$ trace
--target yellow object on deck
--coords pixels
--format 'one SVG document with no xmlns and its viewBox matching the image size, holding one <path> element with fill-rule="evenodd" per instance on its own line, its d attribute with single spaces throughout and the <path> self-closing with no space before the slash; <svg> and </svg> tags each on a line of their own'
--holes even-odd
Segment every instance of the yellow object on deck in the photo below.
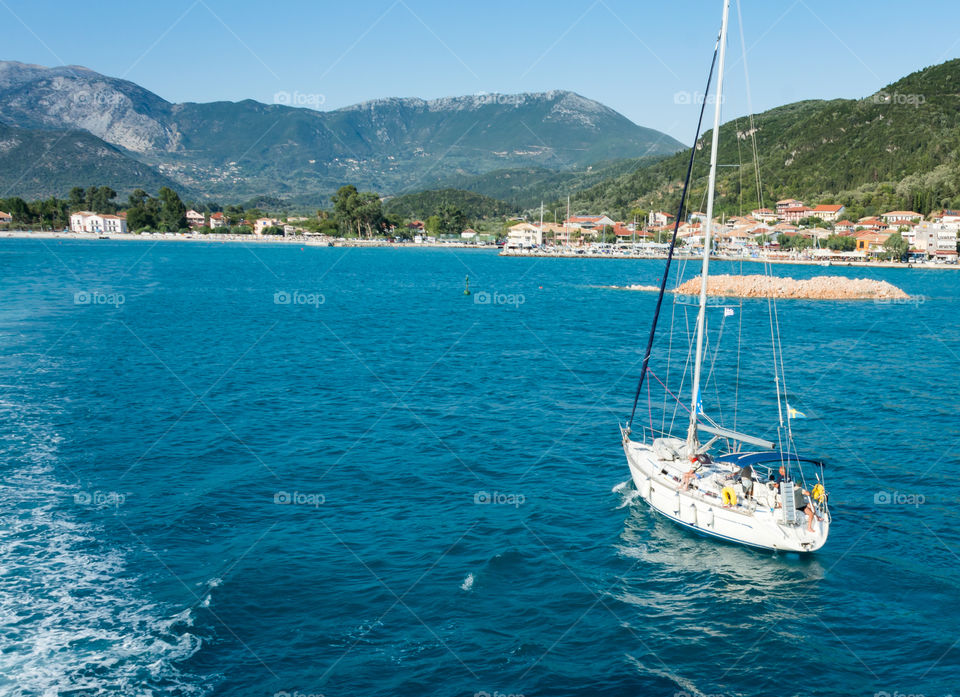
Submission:
<svg viewBox="0 0 960 697">
<path fill-rule="evenodd" d="M 722 495 L 723 504 L 726 506 L 737 506 L 737 496 L 735 490 L 731 487 L 728 486 L 723 488 L 721 493 Z"/>
</svg>

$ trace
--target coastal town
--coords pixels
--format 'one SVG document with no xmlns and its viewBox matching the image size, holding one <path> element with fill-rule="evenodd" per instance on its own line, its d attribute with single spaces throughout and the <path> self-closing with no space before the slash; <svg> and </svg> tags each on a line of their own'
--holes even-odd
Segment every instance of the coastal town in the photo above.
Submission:
<svg viewBox="0 0 960 697">
<path fill-rule="evenodd" d="M 777 201 L 774 208 L 755 208 L 749 215 L 714 218 L 711 228 L 713 252 L 721 256 L 794 260 L 867 262 L 888 259 L 920 263 L 957 264 L 960 211 L 944 209 L 925 216 L 915 211 L 895 210 L 853 221 L 846 219 L 844 205 L 824 205 L 808 206 L 796 198 Z M 605 215 L 574 215 L 559 223 L 518 223 L 509 228 L 503 253 L 510 255 L 553 255 L 655 256 L 665 254 L 675 226 L 679 253 L 702 253 L 706 214 L 697 210 L 677 225 L 673 214 L 661 211 L 650 212 L 644 222 L 618 222 Z"/>
<path fill-rule="evenodd" d="M 673 213 L 652 210 L 640 221 L 622 222 L 605 215 L 569 215 L 560 222 L 509 220 L 501 223 L 486 221 L 482 232 L 467 226 L 438 233 L 428 223 L 416 219 L 394 224 L 368 239 L 341 236 L 332 224 L 318 229 L 316 217 L 303 215 L 263 216 L 248 220 L 217 211 L 200 211 L 190 208 L 183 214 L 186 226 L 177 232 L 131 230 L 124 209 L 109 214 L 80 209 L 69 214 L 69 228 L 51 234 L 127 238 L 163 236 L 168 238 L 302 243 L 316 245 L 394 245 L 499 248 L 504 256 L 529 256 L 641 258 L 664 256 L 676 226 L 678 255 L 702 255 L 706 214 L 695 210 L 677 225 Z M 851 220 L 845 216 L 846 208 L 839 204 L 806 205 L 803 201 L 791 198 L 777 201 L 774 208 L 757 208 L 748 215 L 715 217 L 711 229 L 712 253 L 719 257 L 778 261 L 871 263 L 888 262 L 957 266 L 960 235 L 960 210 L 942 209 L 925 216 L 917 211 L 895 210 Z M 0 210 L 0 229 L 16 236 L 12 215 Z"/>
</svg>

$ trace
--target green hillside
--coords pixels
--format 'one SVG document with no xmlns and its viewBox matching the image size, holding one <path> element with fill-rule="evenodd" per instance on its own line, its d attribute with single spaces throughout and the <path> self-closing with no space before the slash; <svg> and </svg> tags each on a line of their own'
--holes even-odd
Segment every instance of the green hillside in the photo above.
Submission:
<svg viewBox="0 0 960 697">
<path fill-rule="evenodd" d="M 810 203 L 844 203 L 850 210 L 849 215 L 870 214 L 886 209 L 913 209 L 923 213 L 939 207 L 960 207 L 960 60 L 954 60 L 909 75 L 868 98 L 856 100 L 803 101 L 770 110 L 754 117 L 764 205 L 789 196 Z M 626 218 L 633 209 L 672 208 L 677 207 L 689 149 L 647 168 L 604 181 L 575 196 L 576 210 L 598 211 Z M 758 199 L 749 120 L 746 116 L 721 125 L 719 163 L 736 166 L 719 169 L 717 191 L 718 211 L 730 213 L 746 212 L 757 207 Z M 700 206 L 705 196 L 710 131 L 701 137 L 689 201 L 692 209 Z"/>
<path fill-rule="evenodd" d="M 115 189 L 123 198 L 137 187 L 155 191 L 164 186 L 176 187 L 183 192 L 183 186 L 162 175 L 150 166 L 136 160 L 117 148 L 84 131 L 60 131 L 14 128 L 0 124 L 0 192 L 29 199 L 38 199 L 53 196 L 66 197 L 72 187 L 106 186 Z"/>
<path fill-rule="evenodd" d="M 528 210 L 539 207 L 541 202 L 552 201 L 588 188 L 602 181 L 629 173 L 663 159 L 663 155 L 624 159 L 601 162 L 567 171 L 556 171 L 541 167 L 498 169 L 481 175 L 453 177 L 445 182 L 449 187 L 477 192 L 506 202 L 520 210 Z"/>
<path fill-rule="evenodd" d="M 405 218 L 417 218 L 424 219 L 435 214 L 445 205 L 459 209 L 468 219 L 491 218 L 514 214 L 517 209 L 507 203 L 475 192 L 447 188 L 449 189 L 431 190 L 408 194 L 387 201 L 384 207 L 386 212 L 395 214 Z"/>
</svg>

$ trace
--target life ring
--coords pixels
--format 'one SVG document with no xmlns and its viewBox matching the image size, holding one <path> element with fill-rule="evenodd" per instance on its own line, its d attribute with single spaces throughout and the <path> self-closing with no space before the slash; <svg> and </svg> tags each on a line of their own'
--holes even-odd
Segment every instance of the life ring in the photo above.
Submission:
<svg viewBox="0 0 960 697">
<path fill-rule="evenodd" d="M 814 486 L 811 494 L 814 499 L 820 503 L 824 503 L 826 499 L 826 494 L 824 486 L 820 482 Z"/>
<path fill-rule="evenodd" d="M 723 488 L 721 492 L 723 504 L 726 508 L 726 506 L 737 506 L 737 496 L 735 491 L 732 487 L 728 486 Z"/>
</svg>

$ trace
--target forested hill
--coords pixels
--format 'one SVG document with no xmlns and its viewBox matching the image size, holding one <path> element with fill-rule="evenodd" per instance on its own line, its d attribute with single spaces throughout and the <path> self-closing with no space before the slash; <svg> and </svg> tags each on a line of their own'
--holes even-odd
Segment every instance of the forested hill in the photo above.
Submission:
<svg viewBox="0 0 960 697">
<path fill-rule="evenodd" d="M 498 217 L 515 213 L 516 207 L 497 199 L 470 191 L 449 189 L 431 190 L 404 195 L 387 201 L 384 206 L 385 210 L 405 218 L 419 218 L 424 219 L 434 214 L 444 205 L 457 209 L 470 219 Z"/>
<path fill-rule="evenodd" d="M 918 71 L 865 98 L 796 102 L 755 115 L 754 124 L 764 205 L 786 198 L 799 198 L 808 203 L 844 203 L 848 208 L 848 215 L 869 214 L 891 209 L 910 209 L 925 213 L 938 207 L 960 208 L 960 58 Z M 604 181 L 574 196 L 576 211 L 604 212 L 625 219 L 634 210 L 673 209 L 677 206 L 689 153 L 689 148 L 646 168 Z M 719 168 L 717 191 L 717 208 L 728 213 L 748 212 L 759 206 L 749 118 L 742 117 L 721 125 L 719 163 L 739 166 Z M 707 131 L 697 143 L 698 151 L 689 203 L 691 210 L 701 205 L 706 188 L 711 132 Z"/>
</svg>

